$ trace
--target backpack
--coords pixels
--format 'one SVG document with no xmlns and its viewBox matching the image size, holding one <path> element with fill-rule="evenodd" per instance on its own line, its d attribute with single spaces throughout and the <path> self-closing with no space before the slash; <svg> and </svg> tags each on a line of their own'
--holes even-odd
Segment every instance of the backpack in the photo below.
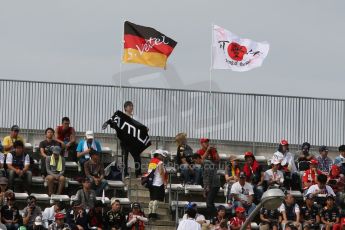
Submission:
<svg viewBox="0 0 345 230">
<path fill-rule="evenodd" d="M 154 169 L 149 173 L 148 173 L 141 177 L 141 184 L 145 187 L 149 189 L 153 186 L 153 184 L 154 174 L 156 169 Z"/>
</svg>

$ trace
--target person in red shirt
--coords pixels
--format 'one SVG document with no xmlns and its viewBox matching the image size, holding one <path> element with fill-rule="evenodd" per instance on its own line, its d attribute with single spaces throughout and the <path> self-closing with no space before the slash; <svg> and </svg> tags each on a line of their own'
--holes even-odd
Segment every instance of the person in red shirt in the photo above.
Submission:
<svg viewBox="0 0 345 230">
<path fill-rule="evenodd" d="M 77 161 L 76 148 L 77 148 L 76 137 L 75 129 L 74 128 L 70 126 L 70 120 L 67 116 L 62 118 L 62 123 L 61 125 L 56 127 L 55 132 L 55 140 L 59 142 L 64 146 L 65 146 L 64 157 L 68 159 L 70 161 Z"/>
<path fill-rule="evenodd" d="M 258 203 L 259 202 L 262 196 L 264 190 L 263 186 L 264 180 L 264 171 L 263 171 L 261 166 L 255 158 L 254 154 L 251 152 L 245 152 L 244 154 L 245 158 L 245 162 L 246 162 L 243 168 L 243 171 L 246 175 L 246 181 L 252 185 L 253 187 L 255 199 Z"/>
<path fill-rule="evenodd" d="M 336 165 L 332 165 L 330 173 L 328 177 L 328 185 L 332 187 L 332 188 L 336 194 L 339 192 L 344 191 L 345 182 L 345 178 L 343 174 L 341 174 L 341 169 L 340 167 Z"/>
<path fill-rule="evenodd" d="M 201 138 L 200 140 L 201 148 L 197 152 L 200 156 L 201 154 L 202 160 L 208 159 L 214 162 L 219 161 L 219 156 L 216 148 L 215 147 L 211 147 L 209 143 L 209 139 L 207 138 Z"/>
<path fill-rule="evenodd" d="M 244 223 L 246 219 L 245 214 L 245 208 L 244 208 L 240 206 L 235 209 L 236 215 L 235 217 L 231 218 L 229 222 L 230 228 L 232 230 L 239 230 L 242 226 Z M 251 225 L 249 224 L 248 223 L 247 230 L 249 230 L 251 229 Z"/>
<path fill-rule="evenodd" d="M 318 163 L 319 162 L 315 159 L 312 159 L 310 162 L 310 169 L 306 170 L 303 175 L 302 181 L 303 185 L 303 190 L 307 190 L 311 185 L 317 184 L 317 176 L 323 173 L 321 171 L 317 169 Z"/>
</svg>

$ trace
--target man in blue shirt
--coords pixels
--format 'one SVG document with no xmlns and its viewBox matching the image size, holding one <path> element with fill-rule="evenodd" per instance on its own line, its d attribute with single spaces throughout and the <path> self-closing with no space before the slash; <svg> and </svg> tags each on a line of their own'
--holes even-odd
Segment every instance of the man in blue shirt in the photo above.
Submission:
<svg viewBox="0 0 345 230">
<path fill-rule="evenodd" d="M 334 164 L 340 167 L 341 169 L 341 173 L 344 174 L 345 174 L 345 145 L 341 145 L 341 147 L 340 145 L 338 149 L 339 151 L 339 156 L 336 157 L 334 161 Z"/>
<path fill-rule="evenodd" d="M 327 156 L 328 154 L 328 148 L 325 146 L 321 146 L 319 149 L 320 156 L 317 158 L 318 162 L 318 169 L 324 173 L 324 174 L 328 175 L 330 171 L 331 167 L 333 163 L 333 161 Z"/>
<path fill-rule="evenodd" d="M 84 171 L 83 167 L 85 162 L 90 159 L 90 152 L 93 150 L 99 153 L 101 153 L 102 150 L 99 141 L 95 140 L 93 131 L 86 131 L 85 135 L 85 139 L 81 140 L 80 141 L 77 148 L 77 155 L 80 165 L 82 169 L 81 171 L 84 172 Z"/>
</svg>

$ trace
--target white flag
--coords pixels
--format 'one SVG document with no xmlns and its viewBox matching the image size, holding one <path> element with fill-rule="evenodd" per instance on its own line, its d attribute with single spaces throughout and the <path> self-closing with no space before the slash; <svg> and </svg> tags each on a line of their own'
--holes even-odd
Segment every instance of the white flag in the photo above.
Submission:
<svg viewBox="0 0 345 230">
<path fill-rule="evenodd" d="M 240 72 L 247 71 L 257 67 L 261 66 L 268 53 L 269 49 L 269 45 L 266 41 L 261 43 L 253 41 L 249 39 L 242 39 L 236 35 L 227 30 L 214 24 L 213 31 L 212 64 L 212 69 L 229 69 Z"/>
</svg>

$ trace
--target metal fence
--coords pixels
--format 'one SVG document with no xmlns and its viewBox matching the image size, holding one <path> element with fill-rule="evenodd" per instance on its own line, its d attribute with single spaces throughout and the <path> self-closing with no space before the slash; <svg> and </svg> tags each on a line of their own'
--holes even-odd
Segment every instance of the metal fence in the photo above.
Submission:
<svg viewBox="0 0 345 230">
<path fill-rule="evenodd" d="M 62 116 L 68 116 L 77 131 L 93 130 L 98 133 L 111 133 L 111 129 L 101 130 L 102 123 L 110 117 L 116 109 L 121 109 L 125 100 L 133 101 L 135 108 L 135 118 L 149 127 L 151 136 L 173 137 L 179 132 L 185 132 L 192 138 L 208 137 L 212 139 L 238 141 L 276 143 L 284 137 L 292 144 L 300 144 L 306 140 L 314 145 L 320 145 L 337 146 L 344 143 L 345 125 L 344 121 L 345 109 L 345 100 L 278 96 L 214 92 L 210 93 L 203 91 L 124 87 L 100 85 L 91 85 L 39 82 L 4 80 L 0 80 L 0 128 L 7 128 L 14 124 L 18 124 L 21 128 L 42 130 L 48 127 L 54 127 L 61 122 Z"/>
</svg>

